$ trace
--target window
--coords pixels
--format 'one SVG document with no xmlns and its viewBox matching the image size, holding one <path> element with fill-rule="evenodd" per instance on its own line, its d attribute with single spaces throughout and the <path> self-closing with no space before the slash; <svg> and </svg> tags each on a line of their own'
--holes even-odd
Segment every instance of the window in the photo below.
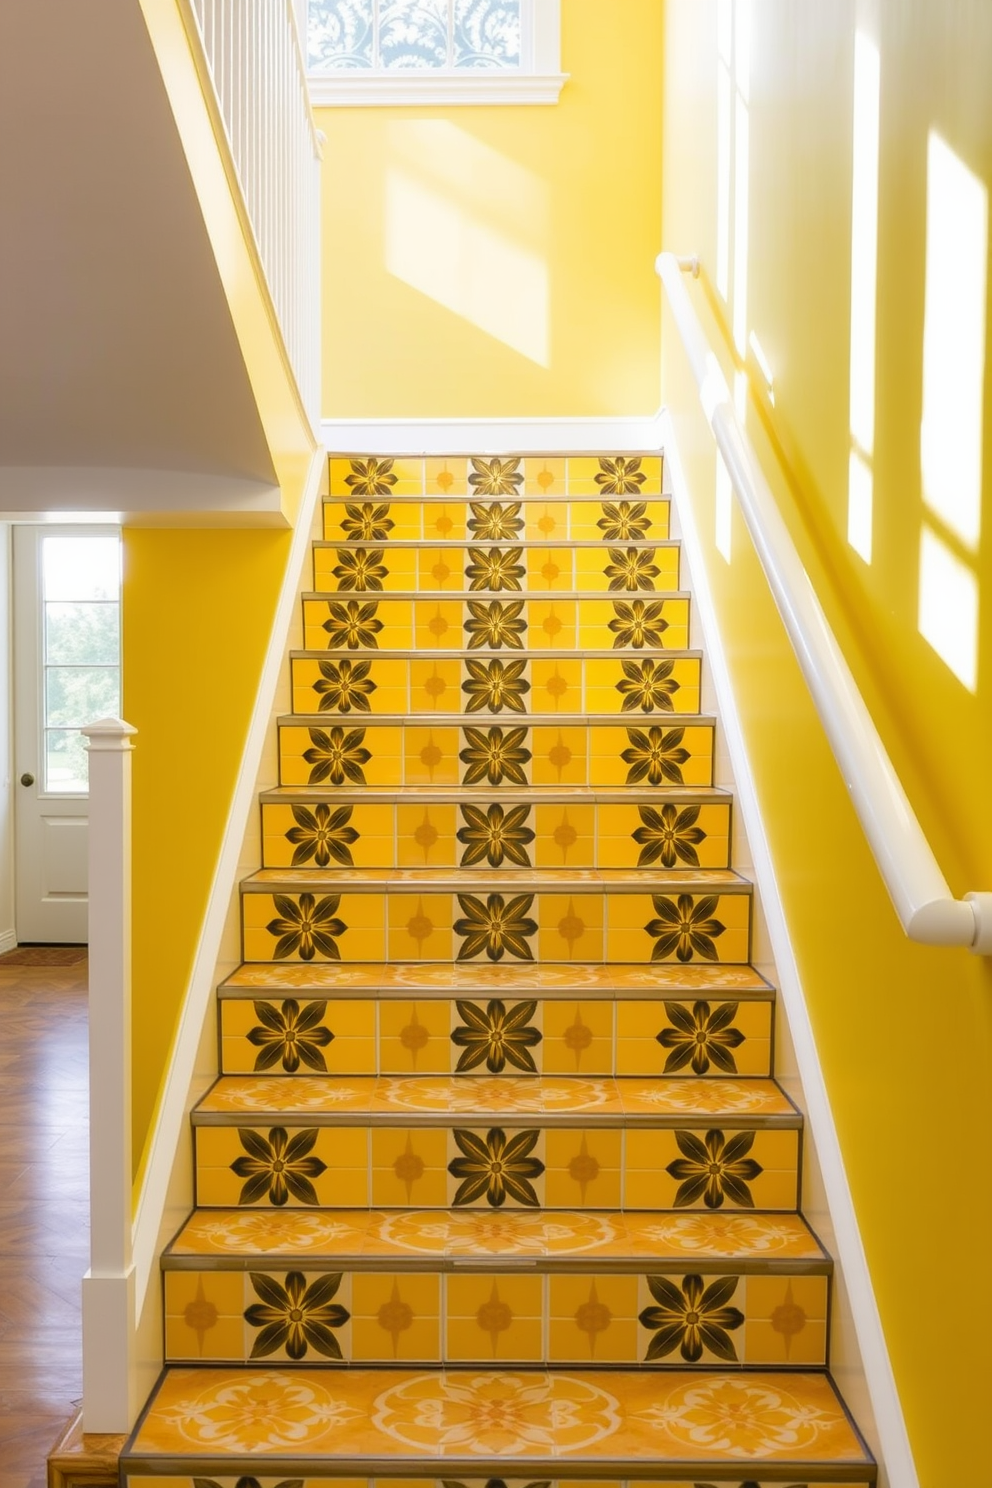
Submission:
<svg viewBox="0 0 992 1488">
<path fill-rule="evenodd" d="M 312 101 L 316 105 L 395 104 L 555 103 L 566 78 L 560 73 L 560 0 L 307 0 L 307 63 Z"/>
</svg>

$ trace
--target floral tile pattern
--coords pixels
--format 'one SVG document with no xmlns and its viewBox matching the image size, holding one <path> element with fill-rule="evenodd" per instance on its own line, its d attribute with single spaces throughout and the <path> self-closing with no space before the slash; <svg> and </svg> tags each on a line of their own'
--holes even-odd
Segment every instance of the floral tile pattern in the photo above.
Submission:
<svg viewBox="0 0 992 1488">
<path fill-rule="evenodd" d="M 733 798 L 713 783 L 719 720 L 700 712 L 705 658 L 692 649 L 692 610 L 658 454 L 616 451 L 590 455 L 333 456 L 311 587 L 302 596 L 302 648 L 289 655 L 291 713 L 278 721 L 278 785 L 260 794 L 261 864 L 241 884 L 242 963 L 218 989 L 220 1075 L 192 1112 L 196 1207 L 163 1256 L 165 1373 L 121 1461 L 126 1488 L 607 1488 L 872 1488 L 877 1472 L 828 1375 L 833 1263 L 799 1212 L 804 1118 L 775 1079 L 775 989 L 751 963 L 752 886 L 735 872 Z"/>
</svg>

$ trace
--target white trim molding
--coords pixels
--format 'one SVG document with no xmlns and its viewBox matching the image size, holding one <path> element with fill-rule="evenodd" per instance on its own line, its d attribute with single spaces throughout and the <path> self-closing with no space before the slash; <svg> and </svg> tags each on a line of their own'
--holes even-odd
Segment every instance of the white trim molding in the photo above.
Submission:
<svg viewBox="0 0 992 1488">
<path fill-rule="evenodd" d="M 561 33 L 560 0 L 521 0 L 521 60 L 518 68 L 399 70 L 376 68 L 307 73 L 312 107 L 398 106 L 555 105 L 569 76 L 561 71 Z"/>
<path fill-rule="evenodd" d="M 635 417 L 496 418 L 474 419 L 323 419 L 319 433 L 329 453 L 410 454 L 443 455 L 456 454 L 582 452 L 596 453 L 614 450 L 660 450 L 660 413 Z"/>
<path fill-rule="evenodd" d="M 4 931 L 0 931 L 0 956 L 17 948 L 17 939 L 15 929 L 9 929 Z"/>
<path fill-rule="evenodd" d="M 805 1111 L 820 1167 L 827 1205 L 834 1230 L 836 1257 L 851 1303 L 853 1322 L 887 1479 L 892 1488 L 920 1488 L 860 1232 L 771 853 L 762 818 L 748 750 L 720 635 L 690 494 L 676 446 L 670 415 L 661 413 L 666 473 L 675 503 L 696 612 L 705 643 L 707 663 L 718 705 L 720 726 L 731 763 L 736 799 L 753 860 L 754 875 L 773 955 L 780 993 L 793 1044 Z"/>
</svg>

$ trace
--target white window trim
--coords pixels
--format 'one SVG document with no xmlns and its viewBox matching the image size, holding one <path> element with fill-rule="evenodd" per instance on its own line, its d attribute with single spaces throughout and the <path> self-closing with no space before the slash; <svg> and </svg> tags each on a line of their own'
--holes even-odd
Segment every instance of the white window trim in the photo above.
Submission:
<svg viewBox="0 0 992 1488">
<path fill-rule="evenodd" d="M 529 67 L 524 59 L 518 71 L 455 72 L 435 70 L 420 72 L 376 72 L 308 73 L 308 81 L 312 106 L 319 107 L 527 104 L 556 104 L 568 75 L 560 71 L 560 0 L 530 0 L 533 31 Z"/>
</svg>

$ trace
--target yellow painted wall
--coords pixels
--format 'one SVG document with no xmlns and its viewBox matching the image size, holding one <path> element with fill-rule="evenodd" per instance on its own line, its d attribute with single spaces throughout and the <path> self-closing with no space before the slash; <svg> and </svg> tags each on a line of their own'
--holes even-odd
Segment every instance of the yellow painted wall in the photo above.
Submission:
<svg viewBox="0 0 992 1488">
<path fill-rule="evenodd" d="M 130 528 L 124 530 L 123 623 L 123 715 L 138 729 L 133 764 L 133 1094 L 135 1163 L 141 1158 L 189 980 L 240 763 L 291 540 L 289 530 L 157 530 Z"/>
<path fill-rule="evenodd" d="M 812 0 L 757 0 L 752 41 L 747 319 L 773 370 L 775 406 L 749 416 L 749 428 L 825 606 L 954 893 L 992 887 L 992 670 L 989 665 L 990 608 L 989 477 L 984 477 L 982 537 L 971 551 L 933 518 L 925 518 L 979 582 L 980 628 L 977 688 L 965 687 L 918 631 L 919 568 L 923 504 L 920 447 L 927 222 L 927 140 L 932 127 L 986 187 L 992 182 L 992 108 L 986 79 L 992 50 L 992 9 L 983 0 L 927 5 L 881 0 L 877 7 Z M 964 951 L 912 947 L 903 936 L 866 848 L 739 518 L 735 519 L 729 565 L 714 546 L 714 452 L 674 328 L 665 318 L 662 398 L 675 412 L 680 449 L 693 492 L 760 798 L 910 1437 L 924 1488 L 987 1478 L 988 1338 L 992 1324 L 992 1296 L 975 1279 L 984 1264 L 992 1213 L 987 1171 L 992 1139 L 992 967 Z M 881 87 L 874 552 L 867 565 L 847 543 L 853 76 L 855 25 L 878 43 Z M 701 253 L 712 296 L 717 252 L 716 0 L 666 0 L 663 240 L 669 249 Z M 720 335 L 703 286 L 693 296 L 714 337 Z M 986 396 L 984 445 L 992 430 Z"/>
<path fill-rule="evenodd" d="M 658 408 L 658 287 L 651 269 L 660 235 L 661 7 L 657 0 L 627 0 L 604 8 L 600 0 L 562 0 L 563 70 L 572 74 L 556 106 L 318 110 L 318 124 L 328 137 L 324 155 L 324 416 L 341 418 L 650 415 Z"/>
</svg>

